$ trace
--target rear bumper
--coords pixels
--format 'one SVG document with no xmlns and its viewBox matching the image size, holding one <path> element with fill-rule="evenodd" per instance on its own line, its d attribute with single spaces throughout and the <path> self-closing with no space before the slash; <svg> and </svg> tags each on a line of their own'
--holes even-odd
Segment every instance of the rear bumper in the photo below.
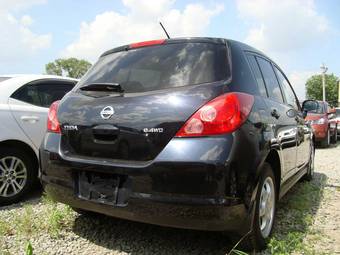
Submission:
<svg viewBox="0 0 340 255">
<path fill-rule="evenodd" d="M 249 160 L 244 153 L 235 153 L 238 147 L 247 148 L 253 147 L 245 144 L 240 140 L 232 152 L 233 136 L 214 138 L 204 138 L 204 149 L 199 144 L 199 139 L 187 139 L 182 144 L 183 139 L 173 139 L 152 162 L 140 163 L 130 165 L 119 162 L 111 162 L 103 160 L 97 162 L 84 158 L 72 158 L 61 153 L 59 147 L 61 135 L 48 133 L 40 149 L 41 179 L 46 192 L 58 201 L 65 203 L 73 207 L 93 211 L 120 218 L 153 224 L 181 228 L 217 231 L 231 231 L 243 234 L 249 231 L 251 214 L 250 210 L 251 206 L 244 204 L 244 195 L 234 194 L 235 190 L 230 190 L 230 186 L 236 186 L 238 190 L 246 190 L 250 166 L 244 165 L 253 162 L 254 153 L 248 150 Z M 77 193 L 77 180 L 76 175 L 81 171 L 108 173 L 128 176 L 131 180 L 131 190 L 126 206 L 113 206 L 96 202 L 80 199 Z M 237 172 L 238 183 L 234 185 L 229 185 L 230 174 Z M 240 162 L 237 167 L 225 163 L 229 161 L 233 163 L 234 159 Z M 242 161 L 236 158 L 242 156 Z"/>
<path fill-rule="evenodd" d="M 79 199 L 74 193 L 73 188 L 66 188 L 65 186 L 52 183 L 46 180 L 45 176 L 43 176 L 43 185 L 47 193 L 52 197 L 58 201 L 69 205 L 73 207 L 96 212 L 115 217 L 130 220 L 163 226 L 190 229 L 216 231 L 230 231 L 242 234 L 246 233 L 249 227 L 248 216 L 247 210 L 243 204 L 239 204 L 231 206 L 227 206 L 223 204 L 207 205 L 208 201 L 201 200 L 202 204 L 188 203 L 180 203 L 176 200 L 171 201 L 167 198 L 157 197 L 139 197 L 135 195 L 130 197 L 128 205 L 123 207 L 115 207 L 108 205 L 97 203 Z"/>
</svg>

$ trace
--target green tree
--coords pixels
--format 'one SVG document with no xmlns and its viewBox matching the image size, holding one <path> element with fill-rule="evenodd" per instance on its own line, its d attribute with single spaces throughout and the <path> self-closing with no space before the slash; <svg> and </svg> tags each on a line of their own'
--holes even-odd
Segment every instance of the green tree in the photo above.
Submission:
<svg viewBox="0 0 340 255">
<path fill-rule="evenodd" d="M 306 85 L 306 98 L 310 99 L 321 100 L 322 100 L 323 97 L 322 92 L 322 75 L 313 75 L 307 80 Z M 332 106 L 336 106 L 338 101 L 338 81 L 337 83 L 338 78 L 333 74 L 326 74 L 325 77 L 326 97 L 326 101 Z"/>
<path fill-rule="evenodd" d="M 63 75 L 68 77 L 75 78 L 81 78 L 87 71 L 91 66 L 91 65 L 92 64 L 85 60 L 81 60 L 74 58 L 70 58 L 66 59 L 57 59 L 53 62 L 51 62 L 45 65 L 45 69 L 47 74 L 63 76 Z"/>
</svg>

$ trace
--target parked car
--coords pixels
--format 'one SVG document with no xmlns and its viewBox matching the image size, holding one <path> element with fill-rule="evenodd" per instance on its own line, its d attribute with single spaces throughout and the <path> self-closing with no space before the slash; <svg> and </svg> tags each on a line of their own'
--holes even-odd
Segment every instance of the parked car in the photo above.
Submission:
<svg viewBox="0 0 340 255">
<path fill-rule="evenodd" d="M 328 103 L 322 101 L 318 101 L 318 106 L 315 110 L 308 112 L 306 118 L 307 122 L 311 124 L 315 138 L 315 141 L 320 143 L 322 147 L 326 148 L 329 147 L 330 143 L 337 143 L 337 126 L 336 122 L 332 122 L 330 115 L 334 115 L 336 111 L 332 111 Z"/>
<path fill-rule="evenodd" d="M 337 132 L 337 136 L 340 136 L 340 108 L 335 108 L 334 111 L 333 115 L 334 115 L 332 119 L 329 121 L 333 124 L 332 125 L 336 127 Z M 336 142 L 337 140 L 337 138 L 333 140 Z"/>
<path fill-rule="evenodd" d="M 253 229 L 247 242 L 257 249 L 262 249 L 272 231 L 277 201 L 301 178 L 312 179 L 314 163 L 313 135 L 309 126 L 305 125 L 303 112 L 292 87 L 282 70 L 271 60 L 262 53 L 251 47 L 236 41 L 213 38 L 179 38 L 142 42 L 124 46 L 105 52 L 72 91 L 59 102 L 53 103 L 49 111 L 48 131 L 40 148 L 41 160 L 41 180 L 46 191 L 51 197 L 72 207 L 81 212 L 91 211 L 126 219 L 171 227 L 219 231 L 230 231 L 242 235 Z"/>
<path fill-rule="evenodd" d="M 40 75 L 9 75 L 5 76 L 0 76 L 0 135 L 0 205 L 7 204 L 19 201 L 25 193 L 26 195 L 38 182 L 38 154 L 40 145 L 46 131 L 47 115 L 48 109 L 52 102 L 61 98 L 75 86 L 76 80 L 56 76 Z"/>
</svg>

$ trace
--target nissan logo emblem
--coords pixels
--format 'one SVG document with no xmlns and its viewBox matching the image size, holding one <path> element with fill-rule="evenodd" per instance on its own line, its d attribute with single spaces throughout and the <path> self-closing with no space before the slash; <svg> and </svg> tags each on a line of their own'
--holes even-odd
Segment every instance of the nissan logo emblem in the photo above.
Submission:
<svg viewBox="0 0 340 255">
<path fill-rule="evenodd" d="M 104 107 L 100 113 L 100 114 L 102 118 L 103 119 L 107 119 L 111 118 L 114 113 L 114 111 L 113 107 L 109 106 L 105 106 L 107 107 Z"/>
</svg>

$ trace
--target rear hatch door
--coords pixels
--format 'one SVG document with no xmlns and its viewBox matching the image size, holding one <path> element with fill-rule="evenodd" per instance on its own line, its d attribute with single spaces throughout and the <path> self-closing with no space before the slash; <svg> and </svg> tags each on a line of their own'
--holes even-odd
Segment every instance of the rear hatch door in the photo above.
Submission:
<svg viewBox="0 0 340 255">
<path fill-rule="evenodd" d="M 223 43 L 211 43 L 187 42 L 183 43 L 171 43 L 115 52 L 102 56 L 76 87 L 59 105 L 58 117 L 62 127 L 62 153 L 77 157 L 103 158 L 113 160 L 146 161 L 154 159 L 174 136 L 188 118 L 201 106 L 225 91 L 225 85 L 230 79 L 230 71 L 227 46 Z"/>
</svg>

